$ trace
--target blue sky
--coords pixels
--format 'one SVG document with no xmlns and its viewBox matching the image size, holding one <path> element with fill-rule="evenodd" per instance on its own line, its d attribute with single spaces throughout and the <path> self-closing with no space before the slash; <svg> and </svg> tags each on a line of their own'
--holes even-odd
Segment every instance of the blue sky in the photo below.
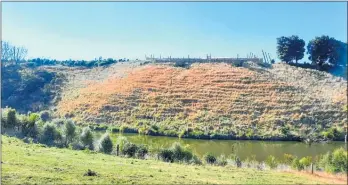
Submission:
<svg viewBox="0 0 348 185">
<path fill-rule="evenodd" d="M 280 36 L 289 36 L 294 34 L 304 39 L 307 43 L 316 36 L 328 35 L 342 41 L 347 41 L 347 5 L 343 2 L 230 2 L 140 2 L 123 2 L 97 3 L 93 2 L 29 3 L 20 3 L 2 2 L 2 39 L 14 44 L 23 46 L 28 49 L 28 58 L 39 57 L 45 57 L 55 59 L 93 59 L 100 56 L 104 57 L 141 59 L 150 54 L 177 57 L 205 57 L 207 53 L 211 53 L 212 57 L 235 57 L 238 53 L 241 58 L 251 52 L 261 57 L 263 50 L 270 53 L 272 58 L 276 57 L 276 38 Z"/>
</svg>

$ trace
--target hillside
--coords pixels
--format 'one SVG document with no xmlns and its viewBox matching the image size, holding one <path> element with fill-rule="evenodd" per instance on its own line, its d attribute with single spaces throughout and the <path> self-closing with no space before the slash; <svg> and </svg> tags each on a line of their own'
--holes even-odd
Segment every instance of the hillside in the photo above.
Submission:
<svg viewBox="0 0 348 185">
<path fill-rule="evenodd" d="M 312 183 L 321 184 L 344 184 L 346 181 L 345 177 L 332 177 L 307 174 L 303 172 L 286 172 L 271 170 L 259 170 L 251 168 L 238 168 L 231 166 L 224 167 L 207 165 L 203 166 L 198 166 L 163 162 L 154 160 L 144 160 L 129 158 L 123 158 L 105 154 L 47 147 L 39 144 L 27 144 L 16 138 L 8 137 L 3 135 L 1 138 L 2 142 L 2 155 L 1 164 L 2 168 L 1 179 L 1 184 L 98 184 L 161 184 L 165 183 L 170 184 L 238 184 L 308 184 Z M 95 171 L 98 176 L 84 176 L 88 169 Z"/>
<path fill-rule="evenodd" d="M 59 97 L 59 94 L 62 81 L 64 81 L 64 77 L 53 72 L 49 72 L 44 69 L 40 70 L 40 69 L 24 67 L 20 65 L 12 65 L 10 66 L 2 66 L 1 71 L 1 107 L 3 108 L 7 106 L 14 108 L 19 112 L 25 114 L 29 111 L 40 111 L 46 109 L 52 105 L 57 101 L 56 97 Z"/>
<path fill-rule="evenodd" d="M 103 123 L 139 129 L 145 133 L 161 131 L 167 135 L 176 135 L 171 132 L 180 133 L 184 136 L 193 131 L 197 135 L 222 135 L 234 137 L 281 138 L 295 138 L 307 134 L 315 128 L 317 133 L 332 127 L 342 128 L 346 118 L 346 112 L 342 109 L 346 104 L 347 81 L 324 72 L 290 66 L 285 64 L 276 64 L 269 68 L 261 67 L 253 63 L 240 67 L 222 63 L 211 63 L 209 64 L 193 64 L 189 69 L 172 67 L 167 65 L 157 65 L 151 64 L 143 66 L 126 64 L 118 64 L 105 68 L 65 73 L 68 75 L 75 74 L 75 80 L 70 80 L 64 88 L 61 100 L 56 107 L 57 115 L 69 117 L 84 123 Z"/>
</svg>

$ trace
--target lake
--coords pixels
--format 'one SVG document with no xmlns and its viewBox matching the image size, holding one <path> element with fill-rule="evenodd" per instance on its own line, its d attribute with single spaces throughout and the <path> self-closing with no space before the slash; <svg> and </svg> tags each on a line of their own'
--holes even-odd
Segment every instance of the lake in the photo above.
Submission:
<svg viewBox="0 0 348 185">
<path fill-rule="evenodd" d="M 153 136 L 125 133 L 110 133 L 110 136 L 115 144 L 116 143 L 117 137 L 121 135 L 126 137 L 130 141 L 137 144 L 145 144 L 151 147 L 157 148 L 158 147 L 169 147 L 175 142 L 180 142 L 183 146 L 188 145 L 191 150 L 197 155 L 201 157 L 206 153 L 210 152 L 216 156 L 223 155 L 227 156 L 233 153 L 237 154 L 242 160 L 254 155 L 257 161 L 263 161 L 270 155 L 272 155 L 279 159 L 281 159 L 285 153 L 294 155 L 299 157 L 312 156 L 316 156 L 320 154 L 324 154 L 329 151 L 332 151 L 337 148 L 346 147 L 344 142 L 316 143 L 309 145 L 301 142 L 283 141 L 262 141 L 240 140 L 202 140 L 172 137 L 158 136 Z M 96 134 L 98 138 L 105 132 L 98 131 Z"/>
</svg>

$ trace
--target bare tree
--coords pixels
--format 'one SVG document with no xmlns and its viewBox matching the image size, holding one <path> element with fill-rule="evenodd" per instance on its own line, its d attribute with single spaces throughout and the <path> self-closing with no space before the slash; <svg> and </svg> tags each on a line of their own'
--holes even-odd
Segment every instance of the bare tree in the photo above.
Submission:
<svg viewBox="0 0 348 185">
<path fill-rule="evenodd" d="M 12 54 L 12 49 L 11 51 L 12 46 L 7 42 L 5 41 L 1 41 L 1 49 L 2 55 L 1 53 L 1 58 L 2 66 L 4 62 L 6 62 L 10 61 Z"/>
<path fill-rule="evenodd" d="M 13 51 L 12 55 L 13 53 L 13 58 L 12 58 L 15 63 L 16 64 L 17 64 L 25 58 L 27 54 L 27 49 L 23 47 L 19 47 L 13 46 Z"/>
<path fill-rule="evenodd" d="M 8 42 L 4 41 L 1 41 L 1 53 L 2 51 L 1 60 L 3 66 L 4 62 L 12 62 L 15 64 L 16 64 L 21 61 L 26 57 L 27 53 L 27 49 L 23 47 L 17 47 L 12 45 Z"/>
</svg>

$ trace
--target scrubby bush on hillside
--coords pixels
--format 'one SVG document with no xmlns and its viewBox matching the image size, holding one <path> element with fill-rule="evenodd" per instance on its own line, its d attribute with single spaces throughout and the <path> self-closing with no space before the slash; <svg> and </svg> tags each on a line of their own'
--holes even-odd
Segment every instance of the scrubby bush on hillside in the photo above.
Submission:
<svg viewBox="0 0 348 185">
<path fill-rule="evenodd" d="M 99 143 L 99 151 L 104 152 L 102 153 L 110 154 L 112 152 L 113 148 L 113 143 L 108 133 L 106 133 L 100 138 Z"/>
<path fill-rule="evenodd" d="M 125 156 L 130 157 L 136 157 L 142 159 L 143 159 L 148 152 L 149 152 L 147 146 L 142 144 L 139 145 L 129 142 L 126 137 L 125 137 L 122 136 L 117 138 L 117 144 L 119 147 L 120 153 Z"/>
<path fill-rule="evenodd" d="M 170 148 L 162 148 L 158 153 L 159 158 L 164 161 L 167 162 L 181 162 L 195 164 L 201 164 L 201 162 L 198 158 L 198 157 L 194 155 L 191 151 L 184 147 L 182 147 L 180 143 L 176 142 L 175 144 L 174 142 Z"/>
<path fill-rule="evenodd" d="M 215 164 L 217 160 L 216 159 L 216 158 L 213 154 L 209 153 L 208 153 L 204 155 L 204 159 L 207 164 Z"/>
<path fill-rule="evenodd" d="M 93 141 L 94 143 L 94 137 L 92 132 L 89 127 L 85 127 L 82 131 L 81 135 L 80 136 L 80 140 L 84 147 L 86 147 L 90 149 L 91 150 L 95 149 L 94 148 Z"/>
<path fill-rule="evenodd" d="M 42 119 L 45 123 L 46 122 L 50 120 L 50 113 L 47 111 L 42 111 L 40 114 L 41 121 Z"/>
<path fill-rule="evenodd" d="M 174 142 L 171 148 L 172 152 L 173 150 L 173 155 L 174 161 L 189 161 L 192 157 L 192 153 L 191 153 L 187 151 L 182 147 L 180 143 L 176 142 L 175 144 Z"/>
<path fill-rule="evenodd" d="M 23 135 L 26 136 L 34 138 L 37 138 L 39 133 L 39 129 L 37 124 L 35 123 L 40 119 L 38 114 L 33 113 L 28 116 L 23 115 L 20 117 L 21 129 Z"/>
<path fill-rule="evenodd" d="M 172 150 L 167 148 L 163 148 L 162 150 L 161 148 L 158 154 L 159 158 L 164 161 L 167 162 L 174 162 L 174 158 L 173 155 L 174 155 Z"/>
<path fill-rule="evenodd" d="M 64 127 L 64 133 L 66 141 L 66 143 L 64 143 L 68 146 L 71 142 L 72 143 L 74 139 L 76 136 L 76 128 L 75 124 L 72 120 L 68 119 L 70 120 L 65 120 Z"/>
<path fill-rule="evenodd" d="M 342 136 L 343 138 L 343 132 L 341 131 L 336 128 L 330 128 L 327 130 L 322 132 L 323 137 L 326 139 L 332 140 L 341 138 Z"/>
<path fill-rule="evenodd" d="M 140 146 L 139 144 L 136 152 L 136 157 L 142 159 L 148 154 L 148 150 L 147 146 L 141 144 Z"/>
<path fill-rule="evenodd" d="M 2 123 L 4 128 L 14 128 L 18 126 L 18 121 L 16 115 L 16 110 L 11 108 L 7 108 L 2 111 L 4 111 L 3 115 L 4 113 L 4 118 L 5 122 Z"/>
<path fill-rule="evenodd" d="M 122 150 L 122 154 L 129 157 L 134 157 L 138 149 L 138 146 L 135 144 L 130 142 L 126 142 L 123 146 Z"/>
<path fill-rule="evenodd" d="M 60 146 L 62 144 L 62 140 L 63 138 L 61 133 L 54 124 L 50 123 L 46 123 L 43 128 L 42 134 L 40 138 L 41 143 L 43 143 L 49 145 L 55 145 Z"/>
<path fill-rule="evenodd" d="M 54 119 L 53 118 L 52 123 L 55 124 L 56 126 L 60 126 L 58 127 L 64 126 L 66 119 L 58 118 Z"/>
</svg>

